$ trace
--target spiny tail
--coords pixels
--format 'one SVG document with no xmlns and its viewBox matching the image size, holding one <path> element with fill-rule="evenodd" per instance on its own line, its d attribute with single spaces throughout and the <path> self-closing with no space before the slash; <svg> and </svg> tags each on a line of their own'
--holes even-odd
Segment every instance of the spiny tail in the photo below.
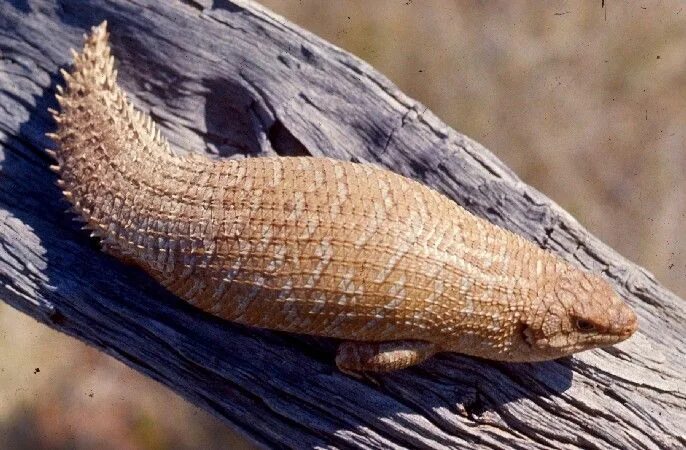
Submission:
<svg viewBox="0 0 686 450">
<path fill-rule="evenodd" d="M 146 173 L 139 169 L 137 161 L 145 160 L 148 167 L 151 163 L 158 167 L 164 155 L 172 155 L 168 144 L 161 135 L 149 116 L 136 111 L 116 83 L 117 76 L 108 41 L 107 23 L 103 22 L 98 26 L 92 28 L 90 35 L 84 35 L 85 43 L 81 54 L 71 50 L 74 62 L 70 71 L 61 70 L 66 87 L 57 86 L 57 97 L 61 111 L 50 110 L 58 126 L 57 131 L 46 135 L 56 143 L 56 150 L 46 150 L 58 162 L 50 168 L 59 175 L 58 185 L 72 205 L 72 209 L 95 235 L 103 238 L 104 244 L 114 244 L 133 243 L 120 223 L 113 225 L 111 217 L 121 211 L 121 200 L 126 207 L 127 195 L 145 181 Z"/>
<path fill-rule="evenodd" d="M 117 70 L 114 69 L 115 61 L 111 53 L 106 20 L 99 25 L 91 28 L 91 35 L 84 34 L 84 45 L 82 53 L 77 53 L 74 49 L 70 49 L 74 61 L 70 71 L 59 69 L 66 83 L 66 89 L 58 84 L 56 97 L 62 109 L 61 113 L 51 108 L 50 112 L 58 125 L 58 131 L 46 135 L 59 144 L 73 132 L 72 126 L 79 125 L 76 121 L 85 119 L 84 109 L 78 100 L 89 95 L 99 95 L 111 110 L 120 113 L 119 117 L 112 117 L 144 134 L 141 138 L 148 138 L 156 144 L 165 148 L 166 153 L 171 153 L 168 144 L 149 116 L 136 111 L 117 84 Z M 48 153 L 60 163 L 65 152 L 69 150 L 68 146 L 60 145 L 58 151 L 48 149 Z M 60 173 L 59 166 L 52 166 L 53 171 Z M 95 118 L 86 117 L 86 120 Z"/>
</svg>

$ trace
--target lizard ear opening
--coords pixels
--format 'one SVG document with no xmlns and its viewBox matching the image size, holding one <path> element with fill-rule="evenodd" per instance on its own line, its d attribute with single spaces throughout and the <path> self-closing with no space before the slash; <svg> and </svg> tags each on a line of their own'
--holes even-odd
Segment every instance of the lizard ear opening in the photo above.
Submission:
<svg viewBox="0 0 686 450">
<path fill-rule="evenodd" d="M 541 334 L 535 332 L 530 326 L 525 324 L 521 324 L 520 331 L 522 338 L 530 347 L 534 347 L 535 343 L 538 338 L 537 334 Z"/>
<path fill-rule="evenodd" d="M 526 323 L 520 323 L 520 334 L 524 342 L 528 345 L 533 348 L 549 347 L 551 337 L 547 334 L 545 329 L 539 325 L 533 325 Z"/>
</svg>

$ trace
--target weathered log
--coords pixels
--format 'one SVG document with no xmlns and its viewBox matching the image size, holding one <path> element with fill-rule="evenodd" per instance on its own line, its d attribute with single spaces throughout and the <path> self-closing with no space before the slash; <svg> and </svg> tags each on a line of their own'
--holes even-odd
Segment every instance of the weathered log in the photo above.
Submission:
<svg viewBox="0 0 686 450">
<path fill-rule="evenodd" d="M 481 145 L 453 130 L 363 62 L 251 2 L 217 2 L 131 0 L 89 1 L 9 0 L 0 4 L 0 298 L 40 321 L 99 348 L 167 386 L 263 445 L 278 447 L 441 448 L 445 447 L 538 448 L 674 448 L 686 445 L 686 304 L 637 267 L 597 240 L 551 200 L 525 184 Z M 538 364 L 495 363 L 457 355 L 441 355 L 416 368 L 359 381 L 337 372 L 333 363 L 333 341 L 258 330 L 225 323 L 190 307 L 164 291 L 140 271 L 123 265 L 98 250 L 98 243 L 75 225 L 67 214 L 43 149 L 51 144 L 44 134 L 55 129 L 46 108 L 57 108 L 54 97 L 59 68 L 69 64 L 68 47 L 80 48 L 83 31 L 105 19 L 109 20 L 114 52 L 120 63 L 120 82 L 141 109 L 150 112 L 178 152 L 201 151 L 213 157 L 310 154 L 379 164 L 433 186 L 473 212 L 529 238 L 581 266 L 604 274 L 640 315 L 641 329 L 632 339 L 616 347 L 584 353 L 573 358 Z"/>
</svg>

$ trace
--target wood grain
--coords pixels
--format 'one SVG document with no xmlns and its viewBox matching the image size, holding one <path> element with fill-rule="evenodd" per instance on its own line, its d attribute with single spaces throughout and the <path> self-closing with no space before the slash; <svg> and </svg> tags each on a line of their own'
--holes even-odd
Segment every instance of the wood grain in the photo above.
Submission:
<svg viewBox="0 0 686 450">
<path fill-rule="evenodd" d="M 251 3 L 216 1 L 214 8 L 199 2 L 99 1 L 89 2 L 11 1 L 0 4 L 0 281 L 0 297 L 36 319 L 98 347 L 144 373 L 160 381 L 264 445 L 278 447 L 439 448 L 469 445 L 496 448 L 673 448 L 685 445 L 686 412 L 686 305 L 646 273 L 597 240 L 550 200 L 525 184 L 483 147 L 453 130 L 363 62 Z M 58 70 L 70 61 L 64 48 L 80 46 L 83 31 L 107 18 L 113 31 L 113 45 L 121 64 L 120 79 L 124 89 L 138 99 L 138 107 L 149 112 L 178 151 L 203 151 L 217 157 L 230 156 L 234 148 L 247 155 L 320 155 L 379 164 L 434 187 L 473 212 L 529 238 L 584 267 L 604 274 L 639 314 L 641 329 L 631 340 L 611 350 L 594 351 L 568 360 L 528 365 L 493 363 L 462 356 L 441 356 L 411 370 L 377 377 L 378 384 L 350 379 L 334 370 L 334 342 L 256 330 L 222 323 L 167 294 L 145 275 L 100 253 L 97 244 L 62 212 L 65 207 L 41 149 L 49 144 L 43 133 L 55 130 L 46 108 L 52 107 Z"/>
</svg>

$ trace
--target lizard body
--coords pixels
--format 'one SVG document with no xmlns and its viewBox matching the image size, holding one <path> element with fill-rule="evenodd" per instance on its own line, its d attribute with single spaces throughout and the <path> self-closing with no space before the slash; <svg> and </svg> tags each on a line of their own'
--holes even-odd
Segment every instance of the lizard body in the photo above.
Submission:
<svg viewBox="0 0 686 450">
<path fill-rule="evenodd" d="M 342 370 L 391 370 L 415 364 L 440 351 L 453 351 L 496 360 L 531 361 L 551 359 L 626 339 L 636 330 L 636 316 L 602 278 L 582 271 L 519 236 L 471 214 L 446 197 L 410 179 L 379 168 L 324 158 L 298 157 L 211 161 L 197 156 L 175 157 L 149 117 L 134 110 L 117 84 L 104 22 L 88 36 L 82 54 L 74 54 L 74 69 L 65 75 L 67 89 L 59 89 L 60 113 L 53 112 L 59 128 L 54 135 L 59 186 L 108 253 L 137 264 L 179 297 L 224 319 L 258 327 L 344 339 L 335 360 Z"/>
</svg>

